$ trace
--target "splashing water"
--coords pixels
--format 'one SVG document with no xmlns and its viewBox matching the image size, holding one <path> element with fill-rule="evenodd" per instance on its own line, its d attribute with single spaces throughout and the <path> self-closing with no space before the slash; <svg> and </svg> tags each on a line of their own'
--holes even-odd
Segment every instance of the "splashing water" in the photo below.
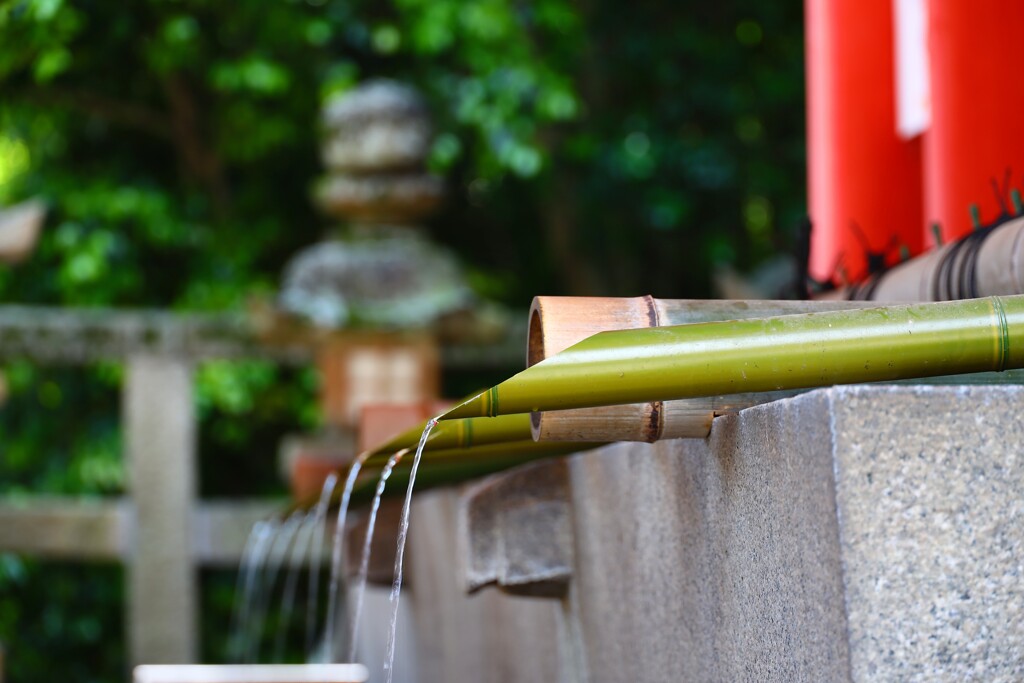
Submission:
<svg viewBox="0 0 1024 683">
<path fill-rule="evenodd" d="M 311 661 L 314 649 L 316 636 L 315 629 L 319 581 L 323 543 L 323 537 L 325 533 L 327 511 L 331 495 L 337 483 L 338 478 L 335 473 L 331 473 L 325 480 L 317 508 L 313 534 L 313 552 L 311 556 L 309 575 L 309 589 L 307 593 L 306 624 L 306 636 L 305 649 L 307 661 Z"/>
<path fill-rule="evenodd" d="M 340 648 L 335 648 L 334 630 L 337 623 L 342 580 L 341 576 L 342 572 L 343 551 L 345 543 L 345 525 L 352 492 L 362 466 L 369 456 L 371 452 L 364 452 L 355 458 L 350 467 L 343 491 L 339 507 L 333 539 L 332 558 L 329 588 L 328 606 L 325 627 L 325 645 L 327 649 L 329 661 L 337 661 L 337 654 Z"/>
<path fill-rule="evenodd" d="M 286 577 L 282 598 L 281 614 L 274 642 L 273 661 L 283 663 L 286 638 L 291 625 L 300 572 L 303 559 L 310 550 L 312 539 L 317 527 L 316 506 L 305 515 L 293 544 Z M 306 532 L 303 537 L 302 531 Z"/>
<path fill-rule="evenodd" d="M 358 631 L 368 576 L 369 560 L 373 536 L 377 515 L 386 483 L 396 465 L 409 450 L 407 448 L 398 451 L 389 458 L 381 473 L 372 503 L 363 545 L 360 565 L 356 583 L 355 602 L 351 624 L 351 632 L 350 647 L 347 661 L 355 661 L 358 637 Z"/>
<path fill-rule="evenodd" d="M 263 578 L 256 592 L 254 608 L 248 627 L 251 634 L 246 655 L 246 660 L 253 663 L 257 662 L 261 643 L 263 639 L 263 628 L 268 607 L 271 602 L 278 573 L 299 529 L 305 514 L 296 510 L 275 531 L 272 542 L 268 546 Z"/>
<path fill-rule="evenodd" d="M 276 521 L 260 521 L 255 523 L 246 543 L 240 565 L 235 594 L 235 608 L 232 621 L 230 650 L 235 661 L 241 661 L 248 647 L 247 639 L 249 634 L 248 624 L 258 573 L 264 559 L 266 550 L 278 524 Z"/>
<path fill-rule="evenodd" d="M 407 490 L 402 512 L 397 545 L 394 579 L 389 599 L 392 604 L 392 608 L 384 669 L 387 683 L 392 683 L 396 632 L 401 584 L 402 584 L 404 551 L 408 530 L 411 507 L 411 499 L 414 487 L 415 479 L 424 448 L 431 431 L 438 422 L 436 417 L 427 422 L 417 448 L 410 472 Z"/>
</svg>

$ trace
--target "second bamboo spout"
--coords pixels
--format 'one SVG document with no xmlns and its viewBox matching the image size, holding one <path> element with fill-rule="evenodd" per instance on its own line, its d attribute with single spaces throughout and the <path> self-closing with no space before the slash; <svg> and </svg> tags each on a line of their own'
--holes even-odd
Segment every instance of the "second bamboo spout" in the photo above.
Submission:
<svg viewBox="0 0 1024 683">
<path fill-rule="evenodd" d="M 599 333 L 451 409 L 442 419 L 554 410 L 739 393 L 805 388 L 838 384 L 894 380 L 1024 367 L 1024 295 L 926 304 L 895 306 Z"/>
</svg>

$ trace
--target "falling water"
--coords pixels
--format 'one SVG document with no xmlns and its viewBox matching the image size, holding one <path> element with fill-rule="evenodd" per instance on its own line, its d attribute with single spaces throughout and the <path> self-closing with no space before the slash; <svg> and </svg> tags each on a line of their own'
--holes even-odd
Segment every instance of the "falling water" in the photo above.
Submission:
<svg viewBox="0 0 1024 683">
<path fill-rule="evenodd" d="M 303 558 L 308 554 L 317 525 L 317 514 L 318 505 L 304 516 L 292 548 L 291 556 L 288 562 L 288 570 L 283 591 L 281 613 L 274 644 L 273 661 L 283 663 L 286 638 L 291 624 L 300 571 L 303 564 Z M 307 532 L 301 536 L 303 530 Z"/>
<path fill-rule="evenodd" d="M 307 661 L 311 661 L 315 640 L 315 633 L 319 580 L 323 542 L 325 532 L 327 511 L 330 499 L 337 482 L 337 477 L 336 473 L 331 473 L 325 480 L 317 507 L 313 533 L 314 550 L 311 556 L 309 575 L 309 588 L 307 593 L 306 632 L 305 652 Z"/>
<path fill-rule="evenodd" d="M 392 609 L 384 668 L 387 683 L 391 683 L 393 675 L 393 665 L 399 602 L 403 573 L 403 561 L 411 508 L 411 501 L 416 475 L 425 445 L 431 431 L 438 422 L 437 417 L 427 422 L 417 448 L 410 472 L 407 490 L 402 512 L 397 544 L 394 578 L 390 598 Z"/>
<path fill-rule="evenodd" d="M 229 633 L 229 651 L 233 660 L 237 660 L 239 656 L 240 625 L 243 618 L 243 609 L 248 609 L 243 597 L 249 582 L 249 574 L 251 570 L 254 553 L 263 536 L 264 521 L 258 521 L 253 526 L 247 538 L 242 554 L 235 586 L 231 623 Z"/>
<path fill-rule="evenodd" d="M 369 456 L 371 452 L 364 452 L 355 458 L 350 467 L 343 491 L 339 507 L 333 539 L 332 558 L 329 586 L 328 607 L 325 628 L 325 643 L 330 661 L 336 661 L 337 650 L 335 649 L 334 630 L 338 618 L 337 613 L 340 601 L 343 550 L 345 543 L 345 529 L 347 514 L 352 492 L 362 466 Z"/>
<path fill-rule="evenodd" d="M 386 483 L 393 469 L 409 449 L 402 449 L 391 456 L 382 470 L 371 506 L 356 584 L 356 595 L 351 626 L 351 635 L 348 661 L 355 661 L 358 636 L 358 630 L 362 609 L 368 574 L 370 552 L 377 515 Z"/>
<path fill-rule="evenodd" d="M 240 661 L 247 650 L 248 620 L 252 606 L 257 576 L 264 558 L 264 553 L 279 523 L 277 521 L 258 521 L 253 527 L 246 544 L 240 565 L 235 594 L 235 608 L 232 623 L 230 648 L 233 660 Z"/>
<path fill-rule="evenodd" d="M 254 607 L 248 626 L 251 633 L 245 661 L 253 663 L 258 661 L 259 650 L 263 637 L 263 627 L 268 607 L 271 601 L 280 567 L 287 556 L 305 515 L 300 511 L 295 511 L 277 529 L 272 542 L 268 544 L 268 549 L 262 581 L 255 594 Z"/>
</svg>

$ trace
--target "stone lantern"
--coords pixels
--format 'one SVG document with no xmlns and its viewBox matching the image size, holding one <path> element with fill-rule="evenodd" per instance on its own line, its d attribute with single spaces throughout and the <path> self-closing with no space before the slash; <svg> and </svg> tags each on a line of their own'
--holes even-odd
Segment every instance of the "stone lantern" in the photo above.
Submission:
<svg viewBox="0 0 1024 683">
<path fill-rule="evenodd" d="M 316 187 L 315 200 L 325 213 L 343 223 L 329 238 L 298 253 L 286 267 L 278 305 L 286 311 L 302 317 L 327 334 L 318 354 L 324 419 L 335 434 L 352 434 L 364 407 L 375 404 L 422 405 L 435 399 L 439 392 L 439 352 L 432 326 L 440 317 L 468 307 L 472 298 L 453 255 L 427 240 L 417 222 L 438 207 L 443 195 L 442 181 L 426 172 L 425 164 L 431 141 L 431 121 L 421 97 L 410 87 L 388 80 L 374 80 L 329 100 L 323 110 L 324 145 L 323 158 L 328 173 Z"/>
</svg>

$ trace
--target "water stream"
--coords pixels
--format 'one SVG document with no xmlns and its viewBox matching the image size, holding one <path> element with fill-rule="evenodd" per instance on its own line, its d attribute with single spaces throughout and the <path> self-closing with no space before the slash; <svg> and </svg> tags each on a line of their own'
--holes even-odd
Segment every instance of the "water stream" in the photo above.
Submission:
<svg viewBox="0 0 1024 683">
<path fill-rule="evenodd" d="M 333 473 L 326 478 L 316 507 L 308 513 L 296 511 L 286 521 L 268 520 L 257 522 L 247 539 L 238 576 L 233 617 L 231 650 L 236 661 L 255 662 L 258 658 L 266 614 L 282 564 L 287 563 L 288 569 L 283 589 L 281 615 L 274 641 L 274 661 L 281 661 L 294 607 L 303 556 L 309 555 L 310 565 L 306 617 L 306 661 L 337 661 L 342 646 L 335 642 L 335 629 L 340 624 L 343 586 L 344 532 L 350 500 L 356 481 L 368 454 L 362 454 L 350 466 L 341 497 L 333 539 L 326 622 L 324 626 L 323 656 L 313 657 L 317 641 L 315 629 L 324 540 L 329 503 L 339 477 Z M 346 661 L 355 661 L 358 628 L 361 618 L 368 575 L 370 554 L 378 514 L 386 484 L 395 467 L 410 449 L 406 448 L 394 453 L 381 471 L 370 510 L 357 579 Z M 390 597 L 392 608 L 385 669 L 387 681 L 391 682 L 399 598 L 402 579 L 405 543 L 408 531 L 411 501 L 415 478 L 425 445 L 432 429 L 437 423 L 437 419 L 428 421 L 415 452 L 400 523 L 394 581 Z"/>
<path fill-rule="evenodd" d="M 345 528 L 351 495 L 360 471 L 370 454 L 365 452 L 355 458 L 350 467 L 340 501 L 333 541 L 331 569 L 329 584 L 329 592 L 324 641 L 328 654 L 328 661 L 336 661 L 341 648 L 336 647 L 334 632 L 339 616 L 339 607 L 342 600 L 342 587 L 343 560 L 345 540 Z"/>
<path fill-rule="evenodd" d="M 386 678 L 386 683 L 392 683 L 395 644 L 400 594 L 403 575 L 403 560 L 411 509 L 411 500 L 414 488 L 415 479 L 424 448 L 431 431 L 439 421 L 435 418 L 428 421 L 423 432 L 416 451 L 410 472 L 408 485 L 402 511 L 396 553 L 394 579 L 389 599 L 392 604 L 392 611 L 390 621 L 384 670 Z"/>
<path fill-rule="evenodd" d="M 256 547 L 262 540 L 264 521 L 258 521 L 252 527 L 245 543 L 239 565 L 233 597 L 233 604 L 229 635 L 228 651 L 232 660 L 238 660 L 240 644 L 240 626 L 243 617 L 242 610 L 248 608 L 243 599 L 249 580 L 248 575 L 253 563 L 253 557 Z"/>
<path fill-rule="evenodd" d="M 351 634 L 349 651 L 347 661 L 355 661 L 358 638 L 358 632 L 367 580 L 370 554 L 377 515 L 386 483 L 396 465 L 409 450 L 407 448 L 398 451 L 389 458 L 380 475 L 369 515 L 366 533 L 362 550 L 361 560 L 356 582 L 354 611 L 351 622 Z"/>
<path fill-rule="evenodd" d="M 242 661 L 248 648 L 247 638 L 250 632 L 248 628 L 249 614 L 252 608 L 258 575 L 272 537 L 280 523 L 274 520 L 256 522 L 247 540 L 240 565 L 235 593 L 235 606 L 230 633 L 229 651 L 233 660 Z"/>
<path fill-rule="evenodd" d="M 305 515 L 297 533 L 287 565 L 288 569 L 282 596 L 282 603 L 279 623 L 274 641 L 273 662 L 283 662 L 285 655 L 285 646 L 288 633 L 291 625 L 294 606 L 303 559 L 309 552 L 318 521 L 316 515 L 319 506 L 316 506 Z"/>
<path fill-rule="evenodd" d="M 258 585 L 253 598 L 253 608 L 251 616 L 243 626 L 249 632 L 248 647 L 243 653 L 246 657 L 243 661 L 253 663 L 258 661 L 260 646 L 263 639 L 263 628 L 268 607 L 271 603 L 277 576 L 305 516 L 301 511 L 295 511 L 282 523 L 277 526 L 268 547 L 261 580 L 257 579 Z"/>
<path fill-rule="evenodd" d="M 313 544 L 313 551 L 310 556 L 309 583 L 307 594 L 305 641 L 305 647 L 306 661 L 312 661 L 316 638 L 316 619 L 319 582 L 322 565 L 321 560 L 323 548 L 323 537 L 325 533 L 327 513 L 331 496 L 339 478 L 332 472 L 325 480 L 317 507 L 312 540 Z"/>
</svg>

